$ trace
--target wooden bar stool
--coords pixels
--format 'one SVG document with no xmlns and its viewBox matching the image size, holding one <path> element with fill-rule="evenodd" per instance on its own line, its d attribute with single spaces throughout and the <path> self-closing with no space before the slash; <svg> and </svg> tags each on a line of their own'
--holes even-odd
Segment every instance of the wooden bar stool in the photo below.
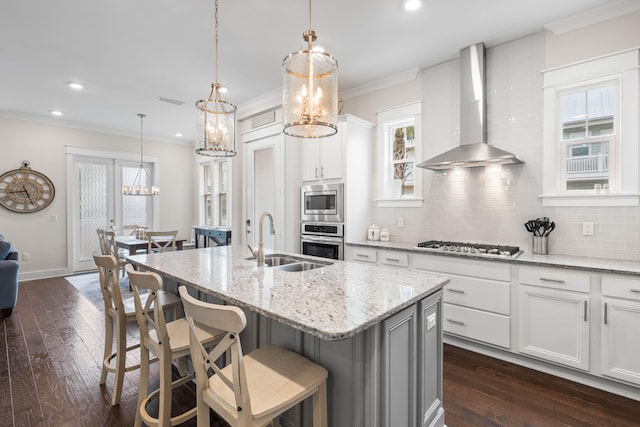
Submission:
<svg viewBox="0 0 640 427">
<path fill-rule="evenodd" d="M 139 272 L 134 270 L 131 264 L 127 264 L 125 268 L 134 292 L 136 315 L 140 329 L 140 348 L 141 356 L 140 387 L 136 415 L 135 426 L 139 427 L 143 421 L 148 426 L 161 426 L 166 427 L 180 424 L 196 416 L 196 407 L 195 407 L 171 418 L 172 389 L 191 381 L 194 377 L 193 373 L 185 376 L 184 369 L 180 369 L 183 377 L 172 382 L 172 360 L 178 360 L 179 366 L 184 367 L 184 357 L 190 355 L 189 338 L 189 325 L 184 317 L 167 323 L 165 318 L 164 311 L 158 308 L 158 293 L 162 288 L 162 279 L 158 274 L 151 272 Z M 148 394 L 149 378 L 150 352 L 157 356 L 160 366 L 160 380 L 158 389 Z M 196 333 L 199 340 L 205 347 L 209 348 L 222 337 L 222 333 L 210 334 L 199 328 Z M 148 403 L 155 398 L 159 399 L 157 418 L 150 415 L 146 408 Z M 140 294 L 140 290 L 148 290 L 148 296 L 145 301 Z"/>
<path fill-rule="evenodd" d="M 181 286 L 179 290 L 189 325 L 191 353 L 196 377 L 197 427 L 208 427 L 210 423 L 210 407 L 233 427 L 264 426 L 269 424 L 283 413 L 309 397 L 313 398 L 313 427 L 327 427 L 326 381 L 328 374 L 326 369 L 295 353 L 274 345 L 267 345 L 243 356 L 239 335 L 246 325 L 246 319 L 243 311 L 237 307 L 202 302 L 188 294 L 186 287 Z M 213 331 L 225 331 L 225 337 L 209 352 L 201 345 L 197 334 L 198 328 Z M 230 363 L 221 369 L 214 362 L 229 349 L 231 354 Z M 213 371 L 212 377 L 208 375 L 209 369 Z"/>
<path fill-rule="evenodd" d="M 126 353 L 140 347 L 139 343 L 127 347 L 126 323 L 136 320 L 135 303 L 133 297 L 123 300 L 120 290 L 118 274 L 119 268 L 118 260 L 113 255 L 100 255 L 93 253 L 94 261 L 99 270 L 101 291 L 103 296 L 105 320 L 105 342 L 100 384 L 105 384 L 108 372 L 114 373 L 114 383 L 111 402 L 112 406 L 119 405 L 123 385 L 124 373 L 140 368 L 139 364 L 126 366 Z M 181 303 L 179 296 L 164 292 L 160 292 L 161 306 L 166 308 L 180 307 Z M 114 337 L 116 347 L 114 352 Z"/>
</svg>

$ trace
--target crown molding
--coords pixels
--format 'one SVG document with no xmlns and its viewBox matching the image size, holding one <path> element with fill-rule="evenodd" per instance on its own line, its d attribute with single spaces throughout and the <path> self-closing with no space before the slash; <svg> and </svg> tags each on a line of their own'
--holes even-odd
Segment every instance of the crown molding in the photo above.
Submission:
<svg viewBox="0 0 640 427">
<path fill-rule="evenodd" d="M 636 0 L 619 0 L 612 3 L 579 13 L 564 19 L 558 20 L 547 24 L 543 27 L 555 35 L 559 35 L 608 20 L 640 10 L 640 2 Z"/>
<path fill-rule="evenodd" d="M 414 67 L 412 68 L 386 77 L 342 92 L 341 97 L 344 100 L 363 95 L 403 83 L 415 80 L 417 77 L 421 67 Z"/>
</svg>

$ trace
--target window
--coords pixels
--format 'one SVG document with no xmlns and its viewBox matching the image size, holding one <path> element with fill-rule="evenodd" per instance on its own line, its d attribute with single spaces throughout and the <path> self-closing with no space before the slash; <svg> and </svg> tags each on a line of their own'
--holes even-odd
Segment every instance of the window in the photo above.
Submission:
<svg viewBox="0 0 640 427">
<path fill-rule="evenodd" d="M 639 204 L 640 181 L 638 171 L 639 152 L 638 143 L 639 88 L 638 49 L 623 52 L 544 71 L 543 195 L 543 206 L 635 206 Z"/>
<path fill-rule="evenodd" d="M 416 159 L 419 158 L 421 129 L 421 102 L 419 102 L 383 111 L 378 113 L 378 120 L 377 145 L 378 149 L 377 182 L 377 207 L 413 206 L 417 207 L 422 206 L 422 201 L 420 171 L 415 166 Z"/>
<path fill-rule="evenodd" d="M 200 195 L 199 220 L 202 225 L 208 225 L 216 227 L 231 227 L 230 218 L 230 178 L 231 160 L 211 160 L 205 159 L 200 161 Z"/>
<path fill-rule="evenodd" d="M 610 154 L 615 153 L 618 112 L 619 87 L 618 81 L 614 80 L 600 84 L 582 86 L 565 92 L 559 92 L 559 101 L 558 112 L 561 116 L 558 121 L 561 133 L 559 144 L 564 148 L 559 159 L 562 164 L 561 173 L 564 191 L 617 191 L 613 178 L 617 175 L 616 167 L 617 162 L 609 162 Z"/>
</svg>

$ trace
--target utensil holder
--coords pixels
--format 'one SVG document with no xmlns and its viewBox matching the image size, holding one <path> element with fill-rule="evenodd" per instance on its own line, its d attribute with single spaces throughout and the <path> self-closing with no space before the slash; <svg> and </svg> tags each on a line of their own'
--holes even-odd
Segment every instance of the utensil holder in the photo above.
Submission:
<svg viewBox="0 0 640 427">
<path fill-rule="evenodd" d="M 537 254 L 548 255 L 549 240 L 548 236 L 532 236 L 532 253 Z"/>
</svg>

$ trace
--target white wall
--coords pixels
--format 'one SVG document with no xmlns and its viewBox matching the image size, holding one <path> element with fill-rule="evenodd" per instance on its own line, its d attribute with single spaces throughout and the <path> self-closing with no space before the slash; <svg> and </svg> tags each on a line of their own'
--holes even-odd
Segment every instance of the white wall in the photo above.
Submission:
<svg viewBox="0 0 640 427">
<path fill-rule="evenodd" d="M 39 212 L 26 214 L 15 213 L 0 207 L 0 232 L 22 252 L 30 252 L 32 261 L 22 261 L 19 270 L 20 278 L 41 277 L 69 273 L 68 266 L 72 263 L 67 258 L 67 228 L 66 224 L 67 210 L 65 146 L 69 146 L 135 153 L 139 155 L 140 139 L 6 118 L 0 118 L 0 172 L 19 168 L 21 160 L 30 160 L 32 168 L 45 174 L 52 180 L 56 191 L 55 198 L 51 205 Z M 144 144 L 145 155 L 160 158 L 160 182 L 161 194 L 159 198 L 160 208 L 158 229 L 177 229 L 180 237 L 189 239 L 194 216 L 194 150 L 191 146 L 164 143 L 145 139 Z M 52 221 L 52 215 L 57 216 L 57 221 Z"/>
<path fill-rule="evenodd" d="M 373 217 L 376 224 L 389 228 L 392 240 L 415 242 L 433 239 L 516 245 L 527 251 L 531 250 L 530 235 L 523 226 L 525 220 L 548 216 L 558 224 L 550 239 L 550 253 L 635 260 L 640 261 L 640 208 L 544 208 L 538 196 L 542 193 L 542 70 L 549 66 L 545 59 L 559 66 L 565 57 L 566 63 L 627 48 L 629 43 L 627 36 L 630 28 L 635 28 L 635 40 L 631 45 L 640 45 L 640 14 L 637 13 L 596 25 L 558 36 L 539 33 L 488 49 L 486 53 L 488 141 L 495 146 L 517 154 L 526 162 L 522 165 L 504 166 L 501 171 L 478 168 L 450 171 L 445 177 L 427 169 L 423 175 L 424 208 L 375 208 Z M 423 70 L 421 76 L 420 93 L 407 93 L 405 84 L 399 88 L 400 97 L 384 105 L 385 97 L 380 93 L 367 94 L 345 102 L 345 112 L 369 118 L 378 110 L 420 99 L 424 100 L 423 127 L 423 152 L 425 158 L 445 151 L 458 143 L 459 121 L 459 81 L 458 58 Z M 594 236 L 582 236 L 582 221 L 594 222 L 595 228 Z M 582 47 L 591 40 L 597 40 L 605 36 L 608 43 L 595 43 L 592 50 Z M 405 219 L 404 229 L 396 226 L 399 215 Z M 367 104 L 376 107 L 367 111 Z"/>
</svg>

